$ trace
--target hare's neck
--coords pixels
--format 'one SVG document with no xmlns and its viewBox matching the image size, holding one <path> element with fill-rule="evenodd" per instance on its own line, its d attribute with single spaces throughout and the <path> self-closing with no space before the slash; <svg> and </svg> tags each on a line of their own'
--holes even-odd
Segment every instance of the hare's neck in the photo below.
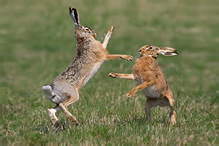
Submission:
<svg viewBox="0 0 219 146">
<path fill-rule="evenodd" d="M 136 65 L 138 66 L 142 66 L 148 68 L 146 69 L 154 68 L 158 67 L 158 63 L 157 60 L 151 57 L 149 57 L 143 56 L 145 57 L 141 57 L 136 60 Z"/>
<path fill-rule="evenodd" d="M 83 38 L 76 37 L 77 42 L 78 46 L 80 44 L 85 44 L 93 42 L 95 39 L 93 37 L 89 36 L 87 37 L 81 37 Z"/>
<path fill-rule="evenodd" d="M 141 57 L 141 61 L 148 64 L 157 65 L 158 63 L 157 64 L 157 59 L 153 57 L 149 56 L 143 56 L 145 57 Z"/>
</svg>

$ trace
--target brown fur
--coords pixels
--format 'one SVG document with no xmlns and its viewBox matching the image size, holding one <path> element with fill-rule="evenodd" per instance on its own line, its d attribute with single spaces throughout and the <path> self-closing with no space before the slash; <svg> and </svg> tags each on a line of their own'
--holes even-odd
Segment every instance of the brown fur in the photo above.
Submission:
<svg viewBox="0 0 219 146">
<path fill-rule="evenodd" d="M 62 127 L 61 123 L 59 122 L 57 117 L 55 116 L 55 112 L 61 108 L 70 121 L 74 124 L 79 124 L 75 117 L 67 110 L 67 107 L 79 99 L 79 94 L 78 92 L 81 87 L 86 84 L 88 80 L 92 77 L 99 68 L 104 61 L 106 60 L 119 59 L 123 59 L 129 61 L 133 59 L 133 57 L 129 55 L 112 55 L 108 54 L 106 48 L 114 28 L 112 25 L 109 29 L 102 44 L 95 39 L 96 35 L 94 31 L 87 27 L 81 25 L 79 21 L 79 16 L 75 8 L 70 8 L 70 13 L 75 24 L 75 35 L 77 42 L 75 55 L 72 61 L 65 71 L 63 72 L 54 79 L 50 85 L 43 87 L 43 90 L 48 98 L 57 105 L 54 109 L 48 109 L 50 118 L 53 124 Z"/>
<path fill-rule="evenodd" d="M 161 106 L 169 106 L 171 110 L 170 114 L 171 120 L 171 121 L 174 125 L 175 121 L 174 101 L 172 92 L 159 66 L 158 65 L 157 58 L 158 54 L 162 54 L 168 56 L 178 55 L 177 54 L 176 50 L 172 48 L 164 47 L 159 48 L 159 47 L 148 45 L 141 47 L 139 50 L 140 57 L 136 60 L 134 67 L 133 65 L 133 70 L 132 74 L 126 74 L 110 73 L 109 76 L 113 78 L 121 78 L 125 79 L 136 80 L 137 81 L 139 85 L 131 90 L 126 94 L 129 97 L 133 96 L 137 91 L 142 90 L 145 95 L 147 99 L 145 106 L 145 112 L 147 116 L 147 122 L 151 121 L 150 120 L 150 110 L 152 107 Z"/>
</svg>

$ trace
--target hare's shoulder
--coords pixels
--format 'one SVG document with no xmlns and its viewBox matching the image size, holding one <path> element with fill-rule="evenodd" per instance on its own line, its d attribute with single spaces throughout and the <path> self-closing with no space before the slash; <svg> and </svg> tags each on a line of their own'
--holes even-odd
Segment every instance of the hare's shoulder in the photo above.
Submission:
<svg viewBox="0 0 219 146">
<path fill-rule="evenodd" d="M 94 60 L 98 61 L 96 62 L 103 61 L 106 56 L 108 53 L 106 49 L 104 48 L 103 47 L 101 43 L 102 42 L 100 42 L 97 40 L 96 40 L 92 42 L 92 45 L 91 43 L 89 47 L 90 53 L 94 54 Z"/>
</svg>

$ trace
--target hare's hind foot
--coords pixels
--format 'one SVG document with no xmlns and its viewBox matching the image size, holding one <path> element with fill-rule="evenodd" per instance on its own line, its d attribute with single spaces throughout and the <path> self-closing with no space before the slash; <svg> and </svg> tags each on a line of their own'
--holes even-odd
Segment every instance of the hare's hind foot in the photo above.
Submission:
<svg viewBox="0 0 219 146">
<path fill-rule="evenodd" d="M 51 121 L 53 125 L 53 129 L 56 130 L 61 129 L 62 131 L 63 127 L 63 126 L 56 116 L 55 113 L 59 110 L 60 110 L 59 106 L 57 106 L 51 109 L 48 109 L 48 113 Z"/>
<path fill-rule="evenodd" d="M 172 125 L 176 124 L 176 113 L 174 109 L 174 103 L 175 103 L 173 98 L 171 96 L 167 96 L 167 98 L 169 101 L 169 105 L 171 112 L 170 110 L 170 115 L 171 123 Z"/>
<path fill-rule="evenodd" d="M 63 126 L 59 120 L 57 120 L 53 126 L 53 130 L 63 130 Z"/>
<path fill-rule="evenodd" d="M 146 120 L 146 124 L 149 124 L 150 120 Z"/>
<path fill-rule="evenodd" d="M 68 118 L 72 124 L 77 126 L 80 125 L 80 124 L 73 115 L 69 117 Z"/>
<path fill-rule="evenodd" d="M 60 103 L 59 106 L 67 117 L 73 125 L 79 125 L 79 123 L 75 117 L 68 111 L 65 105 L 62 104 L 64 103 Z"/>
<path fill-rule="evenodd" d="M 176 116 L 175 118 L 176 112 L 174 111 L 172 112 L 170 112 L 170 114 L 171 124 L 174 125 L 176 124 Z"/>
</svg>

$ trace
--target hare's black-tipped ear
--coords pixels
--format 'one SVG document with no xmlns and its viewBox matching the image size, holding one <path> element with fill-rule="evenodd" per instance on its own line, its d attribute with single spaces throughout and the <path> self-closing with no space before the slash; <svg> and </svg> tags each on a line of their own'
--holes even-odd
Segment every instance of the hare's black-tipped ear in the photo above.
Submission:
<svg viewBox="0 0 219 146">
<path fill-rule="evenodd" d="M 160 47 L 157 52 L 157 54 L 161 54 L 165 56 L 173 56 L 178 55 L 177 50 L 173 48 L 167 47 Z"/>
<path fill-rule="evenodd" d="M 80 25 L 79 18 L 79 14 L 78 14 L 76 9 L 74 8 L 69 7 L 69 11 L 71 18 L 75 25 Z"/>
</svg>

